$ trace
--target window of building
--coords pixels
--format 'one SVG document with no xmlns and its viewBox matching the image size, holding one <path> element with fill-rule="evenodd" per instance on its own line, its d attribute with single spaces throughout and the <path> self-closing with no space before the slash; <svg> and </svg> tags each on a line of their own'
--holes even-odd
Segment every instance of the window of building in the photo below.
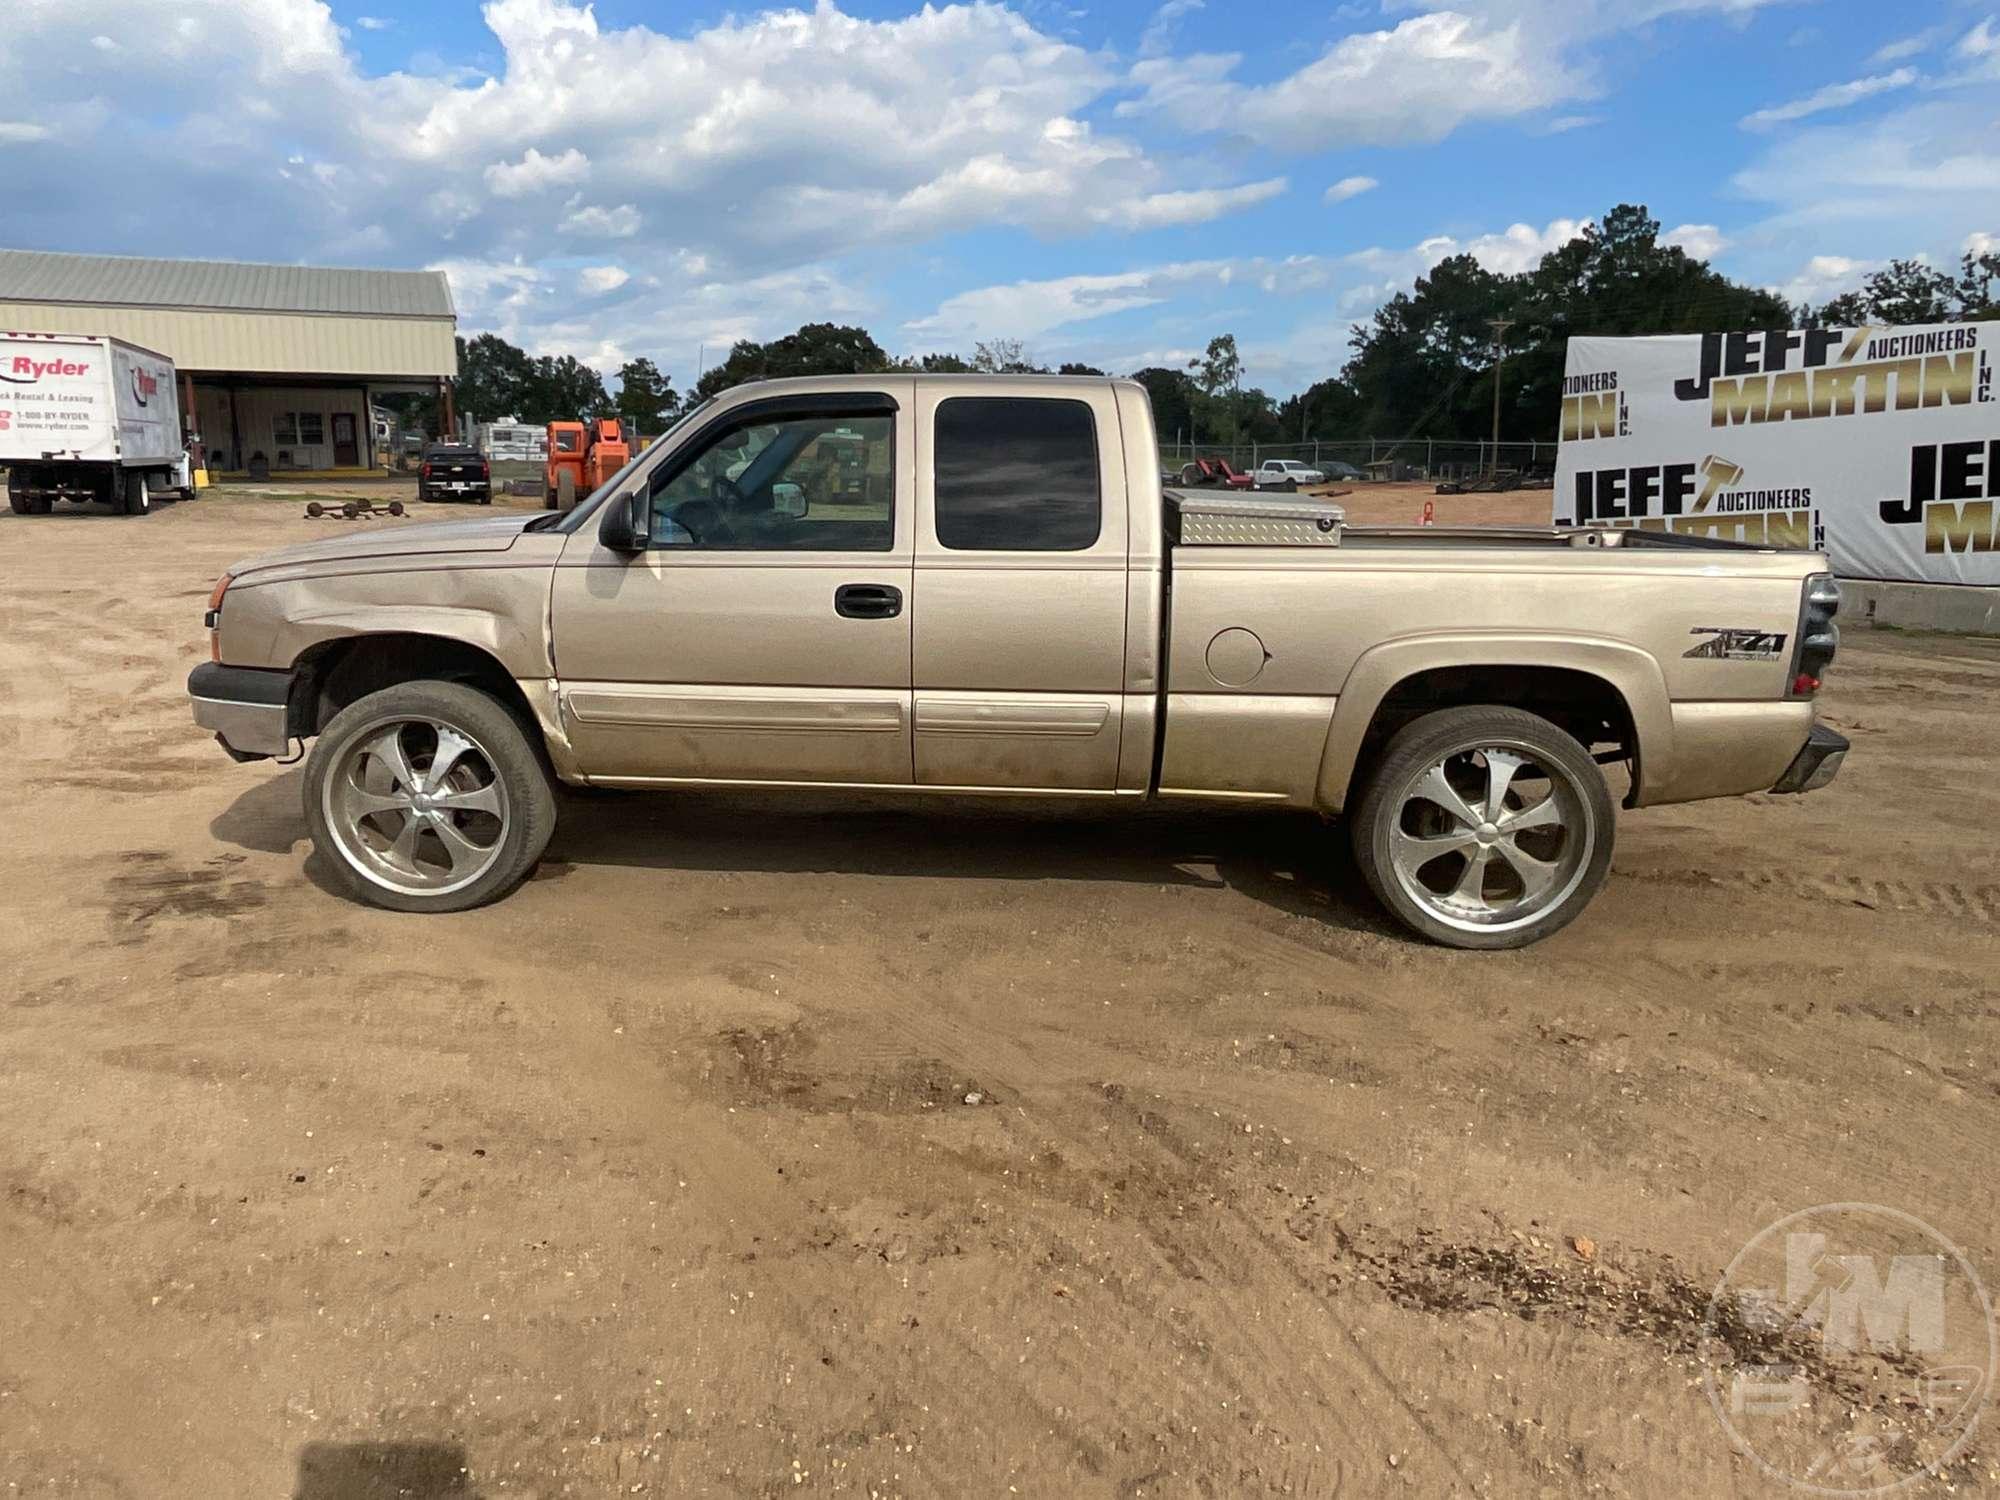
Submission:
<svg viewBox="0 0 2000 1500">
<path fill-rule="evenodd" d="M 941 545 L 954 550 L 1015 551 L 1070 551 L 1088 549 L 1101 534 L 1102 504 L 1094 417 L 1088 404 L 1063 398 L 952 398 L 938 405 L 935 426 L 934 485 L 937 535 Z"/>
<path fill-rule="evenodd" d="M 315 411 L 284 411 L 273 414 L 274 442 L 279 446 L 290 445 L 309 446 L 323 444 L 325 440 L 323 413 Z"/>
</svg>

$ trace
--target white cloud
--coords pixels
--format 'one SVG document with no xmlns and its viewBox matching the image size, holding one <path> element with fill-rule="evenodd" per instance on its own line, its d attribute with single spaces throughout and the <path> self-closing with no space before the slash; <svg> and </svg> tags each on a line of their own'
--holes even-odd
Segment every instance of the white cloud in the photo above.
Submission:
<svg viewBox="0 0 2000 1500">
<path fill-rule="evenodd" d="M 1949 27 L 1938 25 L 1892 41 L 1878 48 L 1869 58 L 1870 63 L 1881 64 L 1905 61 L 1931 50 L 1949 34 Z"/>
<path fill-rule="evenodd" d="M 1810 258 L 1801 269 L 1788 280 L 1769 289 L 1794 304 L 1817 304 L 1858 286 L 1868 273 L 1878 268 L 1880 263 L 1833 255 L 1817 255 Z"/>
<path fill-rule="evenodd" d="M 634 205 L 627 203 L 608 208 L 600 205 L 578 206 L 567 212 L 559 223 L 563 230 L 582 236 L 604 238 L 626 238 L 637 234 L 642 217 Z"/>
<path fill-rule="evenodd" d="M 1329 284 L 1332 268 L 1318 257 L 1298 257 L 1281 261 L 1254 259 L 1184 262 L 1106 275 L 1083 275 L 1019 282 L 970 290 L 947 298 L 934 313 L 905 324 L 905 334 L 914 342 L 964 342 L 993 337 L 1036 338 L 1058 328 L 1156 304 L 1193 292 L 1217 293 L 1230 289 L 1248 288 L 1268 294 L 1290 295 Z"/>
<path fill-rule="evenodd" d="M 1343 178 L 1326 189 L 1323 200 L 1329 204 L 1342 202 L 1373 190 L 1380 185 L 1377 179 L 1368 176 L 1356 175 Z"/>
<path fill-rule="evenodd" d="M 1288 180 L 1282 177 L 1230 188 L 1159 192 L 1090 209 L 1093 220 L 1130 229 L 1147 229 L 1206 222 L 1275 198 L 1287 190 Z"/>
<path fill-rule="evenodd" d="M 628 271 L 618 265 L 598 265 L 584 268 L 579 277 L 581 288 L 587 295 L 600 295 L 619 289 L 631 279 Z"/>
<path fill-rule="evenodd" d="M 1761 156 L 1732 176 L 1731 187 L 1742 196 L 1771 205 L 1772 215 L 1755 233 L 1763 242 L 1792 246 L 1801 257 L 1818 252 L 1835 232 L 1842 252 L 1884 260 L 1926 248 L 1940 251 L 1991 225 L 1991 205 L 2000 199 L 2000 132 L 1995 132 L 1992 101 L 1957 92 L 1935 95 L 1874 120 L 1811 127 L 1782 134 Z"/>
<path fill-rule="evenodd" d="M 48 127 L 37 123 L 20 121 L 0 121 L 0 145 L 29 143 L 47 139 L 50 134 Z"/>
<path fill-rule="evenodd" d="M 1988 17 L 1980 22 L 1960 40 L 1953 52 L 1961 58 L 1974 59 L 1990 56 L 2000 52 L 2000 31 L 1996 31 L 1996 21 L 1994 17 Z"/>
<path fill-rule="evenodd" d="M 1170 52 L 1178 38 L 1181 22 L 1187 15 L 1204 7 L 1205 0 L 1165 0 L 1154 13 L 1141 38 L 1139 52 L 1141 57 L 1158 57 Z"/>
<path fill-rule="evenodd" d="M 1974 232 L 1966 237 L 1961 247 L 1962 253 L 1977 256 L 2000 251 L 2000 235 L 1983 232 Z"/>
<path fill-rule="evenodd" d="M 516 198 L 555 187 L 572 186 L 588 177 L 589 159 L 581 150 L 569 148 L 554 156 L 548 156 L 530 146 L 519 162 L 502 162 L 486 166 L 483 176 L 488 189 L 497 197 Z"/>
<path fill-rule="evenodd" d="M 1841 83 L 1827 85 L 1801 98 L 1757 110 L 1746 116 L 1740 122 L 1746 129 L 1765 130 L 1779 124 L 1842 108 L 1878 94 L 1905 88 L 1916 82 L 1918 77 L 1916 70 L 1904 66 L 1886 74 L 1869 76 Z"/>
<path fill-rule="evenodd" d="M 1680 248 L 1693 258 L 1706 261 L 1711 259 L 1728 247 L 1730 241 L 1723 236 L 1715 224 L 1681 224 L 1659 236 L 1662 243 Z"/>
<path fill-rule="evenodd" d="M 1347 34 L 1304 68 L 1267 85 L 1243 85 L 1230 77 L 1243 59 L 1234 53 L 1142 60 L 1131 72 L 1143 95 L 1117 106 L 1121 116 L 1155 115 L 1186 130 L 1237 133 L 1260 146 L 1304 151 L 1334 145 L 1436 142 L 1467 121 L 1518 116 L 1584 92 L 1584 82 L 1521 20 L 1502 26 L 1469 15 L 1440 11 L 1403 20 L 1392 29 Z"/>
<path fill-rule="evenodd" d="M 373 31 L 379 31 L 391 28 L 394 24 L 392 19 L 365 15 L 356 17 L 356 25 L 364 30 Z"/>
<path fill-rule="evenodd" d="M 1605 116 L 1594 114 L 1570 114 L 1551 118 L 1540 128 L 1543 135 L 1555 135 L 1592 127 L 1604 123 Z"/>
<path fill-rule="evenodd" d="M 1544 255 L 1575 238 L 1587 221 L 1561 217 L 1538 229 L 1525 223 L 1466 239 L 1440 233 L 1406 248 L 1372 247 L 1343 256 L 1339 263 L 1358 278 L 1343 281 L 1342 308 L 1349 311 L 1374 307 L 1449 257 L 1469 253 L 1484 269 L 1506 276 L 1534 268 Z"/>
</svg>

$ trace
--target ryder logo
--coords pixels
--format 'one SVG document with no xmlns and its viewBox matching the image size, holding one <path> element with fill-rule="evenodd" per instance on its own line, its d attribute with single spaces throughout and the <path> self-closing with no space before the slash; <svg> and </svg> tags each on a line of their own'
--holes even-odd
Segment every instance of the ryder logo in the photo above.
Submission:
<svg viewBox="0 0 2000 1500">
<path fill-rule="evenodd" d="M 60 358 L 46 361 L 38 361 L 28 356 L 14 355 L 0 369 L 0 379 L 15 384 L 34 384 L 45 376 L 80 376 L 90 369 L 89 364 Z"/>
<path fill-rule="evenodd" d="M 157 377 L 134 364 L 131 368 L 131 387 L 135 401 L 142 408 L 148 405 L 152 397 L 158 393 L 159 383 Z"/>
</svg>

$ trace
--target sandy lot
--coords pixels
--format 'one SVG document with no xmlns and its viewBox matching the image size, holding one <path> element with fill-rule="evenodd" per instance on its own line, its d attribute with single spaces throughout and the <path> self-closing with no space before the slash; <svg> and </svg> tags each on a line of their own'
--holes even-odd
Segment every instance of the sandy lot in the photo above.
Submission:
<svg viewBox="0 0 2000 1500">
<path fill-rule="evenodd" d="M 1691 1354 L 1708 1289 L 1755 1231 L 1808 1204 L 1865 1199 L 1922 1216 L 2000 1287 L 2000 878 L 1993 873 L 2000 642 L 1856 633 L 1824 702 L 1856 749 L 1831 790 L 1626 815 L 1612 882 L 1588 915 L 1520 954 L 1456 955 L 1408 942 L 1370 907 L 1336 837 L 1308 818 L 1042 812 L 720 796 L 571 800 L 541 875 L 503 905 L 454 918 L 399 918 L 338 899 L 305 845 L 296 768 L 233 765 L 191 726 L 182 694 L 211 580 L 232 558 L 313 533 L 295 503 L 219 494 L 146 517 L 0 515 L 0 744 L 8 756 L 0 880 L 0 1476 L 8 1496 L 914 1495 L 1771 1494 L 1772 1481 L 1728 1442 Z M 1853 1402 L 1893 1402 L 1898 1371 L 1879 1361 L 1809 1371 L 1835 1427 Z M 1989 1430 L 1951 1473 L 1959 1494 L 1996 1484 L 2000 1436 Z"/>
</svg>

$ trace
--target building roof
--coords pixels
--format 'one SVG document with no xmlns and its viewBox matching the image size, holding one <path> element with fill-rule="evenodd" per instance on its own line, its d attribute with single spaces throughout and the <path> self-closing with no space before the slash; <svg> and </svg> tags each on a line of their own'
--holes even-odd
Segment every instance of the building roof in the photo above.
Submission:
<svg viewBox="0 0 2000 1500">
<path fill-rule="evenodd" d="M 0 302 L 72 303 L 111 306 L 448 319 L 456 315 L 443 271 L 375 270 L 0 250 Z"/>
</svg>

